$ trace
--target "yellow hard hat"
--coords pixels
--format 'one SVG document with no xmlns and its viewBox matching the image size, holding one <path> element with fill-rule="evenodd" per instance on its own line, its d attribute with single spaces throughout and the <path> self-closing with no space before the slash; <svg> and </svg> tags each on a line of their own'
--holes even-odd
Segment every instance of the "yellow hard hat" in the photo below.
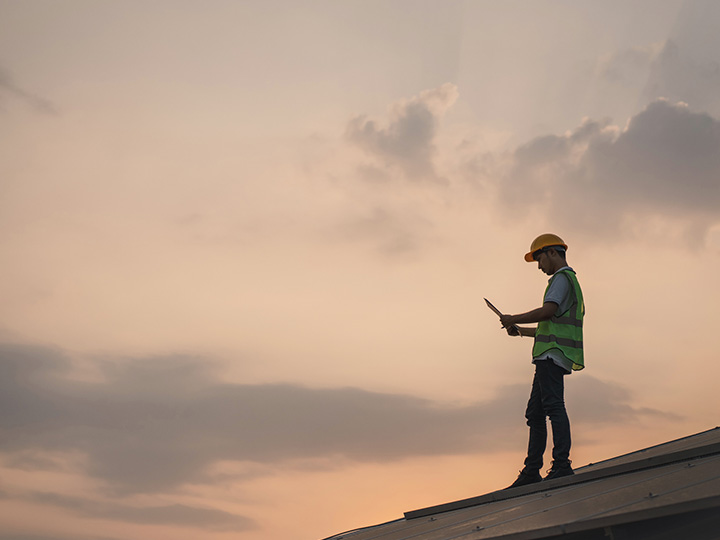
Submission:
<svg viewBox="0 0 720 540">
<path fill-rule="evenodd" d="M 527 262 L 534 262 L 534 255 L 544 248 L 558 246 L 563 248 L 566 250 L 568 247 L 560 237 L 554 234 L 548 233 L 539 236 L 532 242 L 530 250 L 524 257 Z"/>
</svg>

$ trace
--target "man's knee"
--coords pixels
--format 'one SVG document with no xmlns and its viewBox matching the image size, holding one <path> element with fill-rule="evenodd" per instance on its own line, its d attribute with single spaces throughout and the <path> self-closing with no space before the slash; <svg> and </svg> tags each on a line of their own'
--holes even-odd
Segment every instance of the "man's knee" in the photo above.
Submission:
<svg viewBox="0 0 720 540">
<path fill-rule="evenodd" d="M 527 425 L 531 427 L 538 428 L 546 428 L 546 418 L 545 414 L 537 411 L 533 411 L 527 410 L 525 416 L 527 421 Z"/>
<path fill-rule="evenodd" d="M 564 424 L 569 423 L 569 419 L 564 403 L 560 402 L 548 408 L 547 413 L 548 417 L 553 424 L 560 423 Z"/>
<path fill-rule="evenodd" d="M 544 392 L 541 399 L 542 407 L 546 415 L 550 416 L 551 413 L 561 411 L 565 411 L 564 393 L 562 390 L 554 389 L 554 391 L 549 391 L 549 388 L 548 391 Z"/>
</svg>

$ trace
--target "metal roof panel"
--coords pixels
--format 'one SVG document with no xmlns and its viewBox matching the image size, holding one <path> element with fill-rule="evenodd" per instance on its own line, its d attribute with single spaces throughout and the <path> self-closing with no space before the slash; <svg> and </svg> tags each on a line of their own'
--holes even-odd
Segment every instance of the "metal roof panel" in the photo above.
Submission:
<svg viewBox="0 0 720 540">
<path fill-rule="evenodd" d="M 326 540 L 448 540 L 533 539 L 563 537 L 603 527 L 628 527 L 643 520 L 662 530 L 671 531 L 673 526 L 681 527 L 685 518 L 700 532 L 705 525 L 712 528 L 720 518 L 720 428 L 711 430 L 577 469 L 574 476 L 518 488 L 503 490 L 472 498 L 405 513 L 405 518 L 384 524 L 337 535 Z M 675 516 L 674 521 L 660 523 L 664 516 Z M 698 514 L 690 521 L 690 514 Z"/>
</svg>

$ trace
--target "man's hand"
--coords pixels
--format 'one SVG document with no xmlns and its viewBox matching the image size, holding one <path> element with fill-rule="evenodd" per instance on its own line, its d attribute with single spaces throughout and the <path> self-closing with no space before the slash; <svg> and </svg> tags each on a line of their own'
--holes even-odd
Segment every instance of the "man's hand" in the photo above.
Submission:
<svg viewBox="0 0 720 540">
<path fill-rule="evenodd" d="M 503 328 L 510 329 L 510 327 L 513 327 L 516 323 L 516 318 L 512 315 L 510 315 L 504 314 L 500 316 L 500 320 Z"/>
<path fill-rule="evenodd" d="M 505 328 L 508 334 L 513 337 L 522 335 L 520 328 L 516 326 L 514 317 L 511 315 L 501 315 L 500 320 L 503 328 Z"/>
</svg>

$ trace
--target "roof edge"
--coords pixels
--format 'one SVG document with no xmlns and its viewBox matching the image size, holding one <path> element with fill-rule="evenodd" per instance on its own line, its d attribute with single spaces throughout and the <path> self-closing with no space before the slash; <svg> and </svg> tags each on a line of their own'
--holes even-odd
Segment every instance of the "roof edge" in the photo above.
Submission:
<svg viewBox="0 0 720 540">
<path fill-rule="evenodd" d="M 406 520 L 410 520 L 446 512 L 518 497 L 533 493 L 547 491 L 570 485 L 580 484 L 611 476 L 615 476 L 703 457 L 720 454 L 720 442 L 707 445 L 643 459 L 595 470 L 585 470 L 575 475 L 515 488 L 503 489 L 479 496 L 403 513 Z"/>
<path fill-rule="evenodd" d="M 640 456 L 643 453 L 683 441 L 688 440 L 705 435 L 714 431 L 720 430 L 720 426 L 715 427 L 693 434 L 657 444 L 623 454 L 602 460 L 602 461 L 589 463 L 579 468 L 575 469 L 576 473 L 590 467 L 596 466 L 616 460 L 627 458 L 636 455 Z M 640 461 L 643 458 L 641 458 L 632 462 Z"/>
</svg>

